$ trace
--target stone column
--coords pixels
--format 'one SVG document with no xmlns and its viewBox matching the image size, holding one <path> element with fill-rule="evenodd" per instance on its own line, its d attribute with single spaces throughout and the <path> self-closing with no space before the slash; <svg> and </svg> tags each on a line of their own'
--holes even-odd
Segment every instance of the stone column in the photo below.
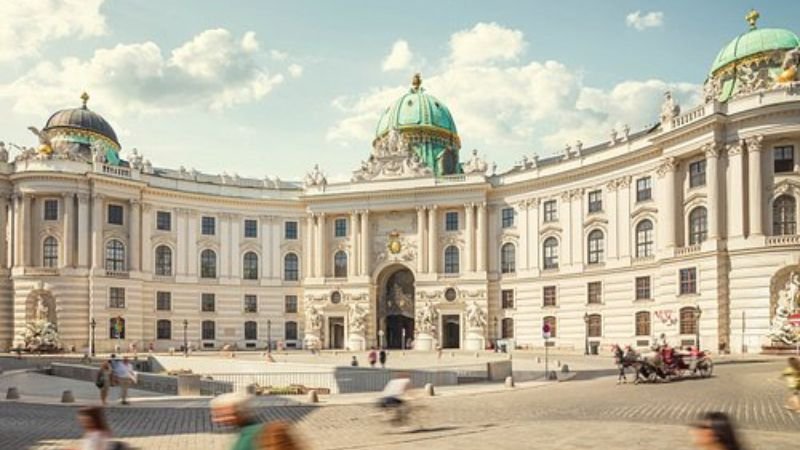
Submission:
<svg viewBox="0 0 800 450">
<path fill-rule="evenodd" d="M 15 216 L 14 209 L 16 200 L 15 198 L 15 194 L 10 194 L 8 197 L 4 196 L 2 200 L 7 201 L 7 211 L 3 211 L 5 216 L 8 229 L 8 233 L 6 235 L 6 242 L 7 244 L 4 255 L 5 259 L 5 263 L 3 267 L 11 269 L 14 263 L 14 255 L 16 234 L 15 225 Z"/>
<path fill-rule="evenodd" d="M 92 232 L 90 228 L 91 221 L 89 205 L 90 196 L 84 193 L 78 193 L 78 232 L 77 239 L 78 247 L 77 249 L 78 267 L 90 267 L 90 236 Z"/>
<path fill-rule="evenodd" d="M 12 266 L 17 267 L 22 265 L 22 253 L 20 249 L 22 242 L 21 240 L 22 236 L 22 232 L 20 231 L 21 219 L 20 213 L 22 208 L 22 195 L 18 193 L 14 193 L 12 196 L 13 224 L 13 230 L 12 239 L 13 251 Z"/>
<path fill-rule="evenodd" d="M 528 210 L 530 203 L 527 199 L 517 203 L 515 208 L 518 219 L 519 241 L 519 245 L 516 250 L 518 270 L 528 270 L 530 265 L 529 254 L 529 250 L 532 239 L 530 235 Z M 501 221 L 502 219 L 502 208 L 501 210 Z M 502 242 L 498 243 L 502 245 Z"/>
<path fill-rule="evenodd" d="M 231 267 L 230 262 L 232 250 L 230 246 L 230 235 L 231 231 L 230 226 L 230 213 L 224 213 L 219 215 L 220 219 L 220 232 L 219 237 L 220 253 L 218 256 L 219 271 L 218 276 L 221 278 L 227 278 L 231 276 Z"/>
<path fill-rule="evenodd" d="M 743 149 L 744 143 L 740 141 L 726 146 L 730 175 L 726 190 L 727 194 L 727 204 L 725 208 L 727 215 L 727 238 L 743 237 L 745 216 L 744 193 L 745 186 L 743 176 Z"/>
<path fill-rule="evenodd" d="M 179 208 L 175 210 L 176 251 L 174 256 L 175 264 L 175 271 L 177 276 L 181 276 L 185 275 L 192 270 L 189 266 L 188 261 L 188 255 L 191 253 L 197 253 L 198 249 L 189 245 L 189 241 L 187 237 L 187 230 L 194 224 L 187 224 L 188 220 L 187 209 Z"/>
<path fill-rule="evenodd" d="M 583 232 L 583 218 L 585 210 L 583 199 L 583 189 L 576 189 L 570 192 L 570 210 L 571 214 L 570 221 L 570 227 L 567 229 L 570 236 L 572 251 L 572 264 L 585 264 L 587 257 L 585 249 L 587 248 L 586 243 L 586 239 Z"/>
<path fill-rule="evenodd" d="M 759 135 L 744 139 L 748 152 L 748 182 L 749 204 L 748 212 L 749 224 L 749 236 L 759 236 L 764 234 L 763 225 L 763 211 L 764 207 L 763 196 L 763 175 L 762 158 L 761 153 L 763 136 Z"/>
<path fill-rule="evenodd" d="M 141 267 L 140 265 L 141 247 L 141 224 L 140 201 L 137 199 L 130 199 L 130 248 L 129 253 L 130 265 L 129 269 L 134 272 L 139 271 Z"/>
<path fill-rule="evenodd" d="M 632 181 L 630 177 L 624 177 L 619 180 L 616 194 L 617 202 L 617 210 L 612 213 L 617 216 L 617 232 L 618 240 L 617 249 L 619 257 L 629 257 L 631 254 L 631 237 L 635 230 L 633 230 L 631 222 L 631 205 L 632 201 L 631 186 Z"/>
<path fill-rule="evenodd" d="M 270 226 L 271 230 L 271 247 L 269 252 L 269 256 L 272 260 L 271 268 L 272 268 L 271 276 L 273 279 L 277 279 L 281 278 L 281 267 L 282 256 L 280 252 L 281 247 L 280 242 L 283 230 L 283 222 L 279 216 L 273 216 Z M 298 229 L 301 224 L 298 220 Z M 303 269 L 302 263 L 299 268 Z"/>
<path fill-rule="evenodd" d="M 20 213 L 21 248 L 22 252 L 22 265 L 26 267 L 31 266 L 31 248 L 35 238 L 31 232 L 31 208 L 32 195 L 24 194 L 22 201 L 22 209 Z"/>
<path fill-rule="evenodd" d="M 230 240 L 229 244 L 230 248 L 230 277 L 236 279 L 241 277 L 242 254 L 240 248 L 240 242 L 243 226 L 241 216 L 237 214 L 231 214 L 229 217 L 229 226 Z"/>
<path fill-rule="evenodd" d="M 572 249 L 573 245 L 571 231 L 572 230 L 571 197 L 570 191 L 564 191 L 561 194 L 558 204 L 558 222 L 562 227 L 562 231 L 559 237 L 559 268 L 572 265 L 572 260 L 573 254 Z"/>
<path fill-rule="evenodd" d="M 538 270 L 540 266 L 540 242 L 539 235 L 540 219 L 539 217 L 540 201 L 537 197 L 529 200 L 528 217 L 528 247 L 527 251 L 528 259 L 527 270 Z"/>
<path fill-rule="evenodd" d="M 275 219 L 275 216 L 261 216 L 260 218 L 260 234 L 259 234 L 261 242 L 261 264 L 263 267 L 261 270 L 264 278 L 272 278 L 273 270 L 272 266 L 273 262 L 271 256 L 273 252 L 278 252 L 280 247 L 272 248 L 273 230 L 272 224 Z"/>
<path fill-rule="evenodd" d="M 465 261 L 465 272 L 474 272 L 474 256 L 475 234 L 475 221 L 474 212 L 475 206 L 472 202 L 464 205 L 465 211 L 465 253 L 464 257 Z"/>
<path fill-rule="evenodd" d="M 438 227 L 437 206 L 435 205 L 428 208 L 428 273 L 438 273 L 438 262 L 439 258 L 438 247 Z"/>
<path fill-rule="evenodd" d="M 315 273 L 314 264 L 312 263 L 314 256 L 314 224 L 315 222 L 314 213 L 308 212 L 306 220 L 305 241 L 305 260 L 303 266 L 305 277 L 315 277 Z"/>
<path fill-rule="evenodd" d="M 358 213 L 354 211 L 350 213 L 349 224 L 348 228 L 351 246 L 351 251 L 348 260 L 348 277 L 352 277 L 359 274 L 359 256 L 360 251 L 358 231 L 359 231 L 358 220 Z"/>
<path fill-rule="evenodd" d="M 426 257 L 425 248 L 425 236 L 427 224 L 426 210 L 424 206 L 416 206 L 417 216 L 417 243 L 418 247 L 417 258 L 417 272 L 422 274 L 425 270 Z"/>
<path fill-rule="evenodd" d="M 618 191 L 620 179 L 610 180 L 606 185 L 603 208 L 607 213 L 607 217 L 609 218 L 608 231 L 606 238 L 606 260 L 613 260 L 618 258 L 618 236 L 622 230 L 620 230 L 618 216 Z"/>
<path fill-rule="evenodd" d="M 100 270 L 104 268 L 103 259 L 103 233 L 104 213 L 103 209 L 104 203 L 104 195 L 95 192 L 92 197 L 92 270 Z"/>
<path fill-rule="evenodd" d="M 62 196 L 63 209 L 64 209 L 62 217 L 63 233 L 62 245 L 63 251 L 63 260 L 61 266 L 64 267 L 73 267 L 73 255 L 75 246 L 73 242 L 74 236 L 74 223 L 75 219 L 74 210 L 74 195 L 71 193 L 64 193 Z"/>
<path fill-rule="evenodd" d="M 475 255 L 476 261 L 476 268 L 478 272 L 486 272 L 487 242 L 487 206 L 486 202 L 482 202 L 477 205 L 477 226 L 476 230 L 477 234 L 477 246 Z"/>
<path fill-rule="evenodd" d="M 8 262 L 7 256 L 9 244 L 7 240 L 9 235 L 7 234 L 8 220 L 8 199 L 7 194 L 2 194 L 0 197 L 0 268 L 8 268 L 7 260 Z"/>
<path fill-rule="evenodd" d="M 315 260 L 316 266 L 316 276 L 323 278 L 327 276 L 327 263 L 328 255 L 326 249 L 326 220 L 325 213 L 317 213 L 316 238 L 316 256 Z"/>
<path fill-rule="evenodd" d="M 360 216 L 360 223 L 361 227 L 360 236 L 361 237 L 360 244 L 360 268 L 362 276 L 368 276 L 370 269 L 370 259 L 369 254 L 370 250 L 369 221 L 369 210 L 362 210 Z"/>
<path fill-rule="evenodd" d="M 669 157 L 661 161 L 657 171 L 659 185 L 657 192 L 659 200 L 658 205 L 659 210 L 658 223 L 658 237 L 657 248 L 665 250 L 675 248 L 675 223 L 676 219 L 675 214 L 676 207 L 675 176 L 675 171 L 677 164 L 674 158 Z"/>
<path fill-rule="evenodd" d="M 708 192 L 708 234 L 709 240 L 715 240 L 720 239 L 720 227 L 719 186 L 720 180 L 718 167 L 719 147 L 716 143 L 704 146 L 704 150 L 706 158 L 706 180 Z"/>
<path fill-rule="evenodd" d="M 147 203 L 143 203 L 141 207 L 141 260 L 140 264 L 142 272 L 153 272 L 154 263 L 152 253 L 152 246 L 151 237 L 153 229 L 153 208 L 151 204 Z M 179 254 L 173 254 L 174 261 L 181 257 Z"/>
</svg>

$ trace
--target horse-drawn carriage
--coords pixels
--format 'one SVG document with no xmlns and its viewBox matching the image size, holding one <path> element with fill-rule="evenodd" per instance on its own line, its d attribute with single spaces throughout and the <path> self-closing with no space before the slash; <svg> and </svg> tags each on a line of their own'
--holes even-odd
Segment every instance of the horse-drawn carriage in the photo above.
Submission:
<svg viewBox="0 0 800 450">
<path fill-rule="evenodd" d="M 693 348 L 686 352 L 680 352 L 667 345 L 654 346 L 651 356 L 644 356 L 629 347 L 624 350 L 616 344 L 613 348 L 615 358 L 615 362 L 619 370 L 618 383 L 627 382 L 626 369 L 631 368 L 634 372 L 634 385 L 643 382 L 670 381 L 677 378 L 695 377 L 708 378 L 713 374 L 713 361 L 708 352 Z"/>
</svg>

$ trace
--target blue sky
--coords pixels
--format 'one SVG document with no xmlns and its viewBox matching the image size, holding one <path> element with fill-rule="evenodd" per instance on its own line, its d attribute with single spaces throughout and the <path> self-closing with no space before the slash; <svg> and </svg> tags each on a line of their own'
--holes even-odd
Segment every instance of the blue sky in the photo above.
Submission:
<svg viewBox="0 0 800 450">
<path fill-rule="evenodd" d="M 634 131 L 656 120 L 663 90 L 672 89 L 685 108 L 697 102 L 699 88 L 717 51 L 729 40 L 748 28 L 742 16 L 753 6 L 761 12 L 760 26 L 794 28 L 791 18 L 800 17 L 800 2 L 686 1 L 426 1 L 207 1 L 37 0 L 2 2 L 0 11 L 0 98 L 6 110 L 0 126 L 0 140 L 33 146 L 36 138 L 25 129 L 29 125 L 42 126 L 51 111 L 79 105 L 78 97 L 84 88 L 93 96 L 88 105 L 114 124 L 125 152 L 136 147 L 157 166 L 185 166 L 212 173 L 226 171 L 244 176 L 298 178 L 316 162 L 334 179 L 343 179 L 369 155 L 372 131 L 382 109 L 406 88 L 413 71 L 421 71 L 427 90 L 451 107 L 466 153 L 474 147 L 503 169 L 524 155 L 552 153 L 579 139 L 588 145 L 608 137 L 609 130 L 629 123 Z"/>
</svg>

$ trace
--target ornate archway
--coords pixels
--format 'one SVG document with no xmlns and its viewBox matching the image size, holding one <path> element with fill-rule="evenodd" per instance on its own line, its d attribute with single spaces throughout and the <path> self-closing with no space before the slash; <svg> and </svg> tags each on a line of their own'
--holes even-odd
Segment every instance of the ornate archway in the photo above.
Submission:
<svg viewBox="0 0 800 450">
<path fill-rule="evenodd" d="M 409 348 L 414 336 L 415 302 L 415 277 L 411 270 L 400 264 L 389 266 L 383 270 L 377 280 L 377 303 L 376 307 L 377 339 L 380 345 L 393 349 Z"/>
</svg>

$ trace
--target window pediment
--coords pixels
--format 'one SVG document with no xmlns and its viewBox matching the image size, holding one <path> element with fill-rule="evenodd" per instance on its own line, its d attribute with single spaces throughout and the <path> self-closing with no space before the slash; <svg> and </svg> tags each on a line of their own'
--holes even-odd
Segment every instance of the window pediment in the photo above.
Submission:
<svg viewBox="0 0 800 450">
<path fill-rule="evenodd" d="M 644 215 L 651 216 L 657 216 L 658 209 L 652 206 L 640 206 L 633 210 L 630 216 L 633 219 L 637 219 Z"/>
<path fill-rule="evenodd" d="M 540 230 L 540 235 L 555 234 L 559 234 L 562 232 L 562 228 L 559 226 L 552 224 L 551 224 L 543 226 Z"/>
</svg>

